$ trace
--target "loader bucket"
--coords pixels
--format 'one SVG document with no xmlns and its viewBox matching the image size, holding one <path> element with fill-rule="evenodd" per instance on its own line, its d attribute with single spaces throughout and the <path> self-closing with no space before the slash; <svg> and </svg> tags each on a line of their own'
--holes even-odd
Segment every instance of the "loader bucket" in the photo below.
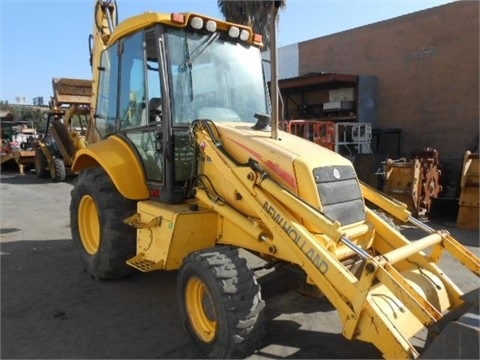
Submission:
<svg viewBox="0 0 480 360">
<path fill-rule="evenodd" d="M 439 328 L 429 330 L 434 333 L 432 340 L 423 353 L 421 357 L 425 359 L 439 359 L 443 358 L 452 359 L 480 359 L 480 326 L 479 289 L 477 289 L 461 297 L 465 299 L 467 306 L 463 307 L 465 311 L 457 316 L 449 322 L 439 325 L 445 325 L 441 331 Z"/>
<path fill-rule="evenodd" d="M 54 96 L 57 105 L 69 104 L 70 105 L 74 104 L 83 105 L 89 105 L 91 100 L 92 92 L 92 81 L 90 80 L 77 79 L 63 78 L 54 78 L 52 81 Z"/>
</svg>

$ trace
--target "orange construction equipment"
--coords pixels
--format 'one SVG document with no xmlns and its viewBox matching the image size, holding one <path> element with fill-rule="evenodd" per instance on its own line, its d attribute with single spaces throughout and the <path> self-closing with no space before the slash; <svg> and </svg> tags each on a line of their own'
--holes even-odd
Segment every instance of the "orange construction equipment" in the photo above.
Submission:
<svg viewBox="0 0 480 360">
<path fill-rule="evenodd" d="M 334 151 L 335 145 L 335 123 L 330 121 L 302 120 L 292 120 L 288 122 L 287 129 L 288 132 L 301 137 L 309 140 L 313 142 Z"/>
</svg>

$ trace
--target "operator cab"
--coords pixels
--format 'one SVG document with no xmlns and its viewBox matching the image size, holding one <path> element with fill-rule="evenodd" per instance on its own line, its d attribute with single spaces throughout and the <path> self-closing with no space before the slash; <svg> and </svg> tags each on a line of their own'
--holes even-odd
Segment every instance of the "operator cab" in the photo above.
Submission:
<svg viewBox="0 0 480 360">
<path fill-rule="evenodd" d="M 96 114 L 96 128 L 103 139 L 114 134 L 129 142 L 135 149 L 143 165 L 151 198 L 163 202 L 178 203 L 189 196 L 196 172 L 194 140 L 191 136 L 190 126 L 195 119 L 206 119 L 218 122 L 256 122 L 255 113 L 269 113 L 268 91 L 265 84 L 259 47 L 250 44 L 245 40 L 244 30 L 218 29 L 214 20 L 193 15 L 188 26 L 178 28 L 160 23 L 122 38 L 102 53 Z"/>
</svg>

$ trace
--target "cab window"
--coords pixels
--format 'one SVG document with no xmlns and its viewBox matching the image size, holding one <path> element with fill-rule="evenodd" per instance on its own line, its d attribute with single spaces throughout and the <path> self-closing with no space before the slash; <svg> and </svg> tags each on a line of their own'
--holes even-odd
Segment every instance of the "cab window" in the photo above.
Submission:
<svg viewBox="0 0 480 360">
<path fill-rule="evenodd" d="M 133 35 L 122 42 L 121 49 L 121 61 L 119 83 L 120 96 L 119 105 L 119 110 L 120 130 L 124 130 L 147 125 L 148 120 L 146 98 L 146 88 L 145 71 L 143 31 Z"/>
<path fill-rule="evenodd" d="M 115 45 L 102 53 L 101 60 L 101 69 L 100 73 L 98 95 L 96 107 L 96 128 L 102 138 L 116 131 L 117 109 L 117 93 L 116 93 L 118 77 L 118 45 Z"/>
</svg>

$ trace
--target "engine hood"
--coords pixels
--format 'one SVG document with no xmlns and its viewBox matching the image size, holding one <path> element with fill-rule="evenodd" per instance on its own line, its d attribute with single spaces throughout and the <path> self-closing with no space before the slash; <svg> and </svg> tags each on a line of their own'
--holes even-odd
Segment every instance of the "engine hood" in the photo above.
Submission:
<svg viewBox="0 0 480 360">
<path fill-rule="evenodd" d="M 313 171 L 314 168 L 337 165 L 352 166 L 350 161 L 342 156 L 324 147 L 294 135 L 282 131 L 278 132 L 278 140 L 272 139 L 270 132 L 253 130 L 251 124 L 241 123 L 217 123 L 216 125 L 220 133 L 223 146 L 239 163 L 246 163 L 250 157 L 259 162 L 274 180 L 278 181 L 291 190 L 298 193 L 299 183 L 302 179 L 298 177 L 298 167 L 306 168 Z"/>
</svg>

